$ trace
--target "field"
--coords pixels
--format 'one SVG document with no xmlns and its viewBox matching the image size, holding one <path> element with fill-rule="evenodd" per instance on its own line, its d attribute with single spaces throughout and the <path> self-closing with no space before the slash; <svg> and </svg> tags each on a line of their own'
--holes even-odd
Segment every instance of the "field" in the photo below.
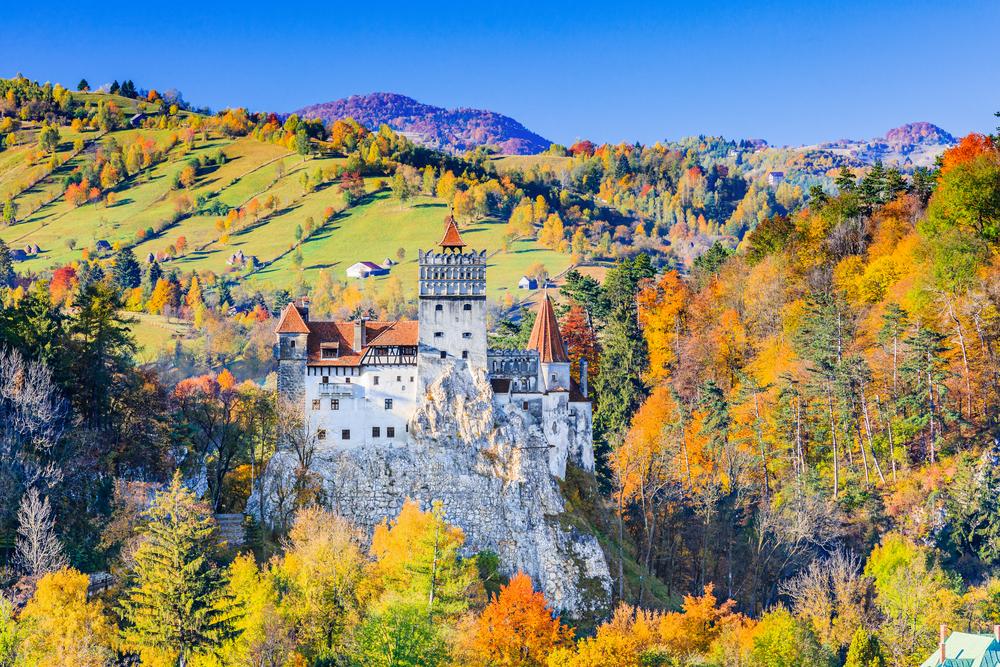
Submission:
<svg viewBox="0 0 1000 667">
<path fill-rule="evenodd" d="M 12 198 L 17 208 L 17 223 L 0 228 L 0 237 L 13 249 L 36 243 L 41 251 L 18 263 L 18 271 L 42 274 L 93 253 L 99 241 L 132 248 L 141 262 L 150 254 L 161 255 L 183 238 L 184 251 L 161 261 L 165 271 L 226 273 L 252 287 L 285 289 L 314 282 L 320 270 L 327 270 L 335 280 L 348 280 L 344 272 L 354 262 L 402 258 L 392 273 L 402 279 L 406 293 L 412 295 L 417 272 L 417 250 L 433 248 L 439 239 L 447 209 L 445 202 L 424 195 L 403 205 L 371 178 L 366 179 L 367 197 L 348 210 L 337 183 L 303 186 L 302 174 L 331 173 L 343 158 L 323 157 L 302 158 L 284 147 L 248 138 L 198 137 L 192 146 L 175 145 L 164 160 L 122 182 L 116 189 L 117 202 L 111 205 L 101 201 L 74 206 L 63 197 L 67 177 L 111 138 L 123 145 L 138 135 L 164 146 L 172 131 L 153 129 L 125 129 L 103 135 L 95 131 L 74 132 L 68 127 L 60 127 L 59 161 L 63 163 L 47 175 L 48 156 L 32 162 L 27 156 L 37 152 L 38 125 L 27 123 L 19 131 L 20 145 L 0 153 L 0 199 Z M 569 269 L 570 257 L 539 246 L 533 239 L 517 240 L 504 252 L 505 221 L 485 220 L 463 226 L 462 233 L 469 246 L 489 252 L 489 295 L 498 299 L 515 288 L 519 278 L 540 262 L 553 277 Z M 276 205 L 252 218 L 249 214 L 227 231 L 219 230 L 220 215 L 183 211 L 184 201 L 200 200 L 238 209 L 252 200 L 276 199 Z M 175 175 L 195 158 L 215 156 L 221 150 L 227 158 L 223 164 L 200 169 L 196 181 L 183 191 L 172 188 Z M 566 159 L 552 156 L 517 156 L 498 158 L 501 166 L 526 168 L 535 163 L 555 165 Z M 141 326 L 150 331 L 143 348 L 155 347 L 178 332 L 168 326 Z M 301 244 L 301 269 L 295 264 L 296 228 L 308 229 L 310 219 L 314 230 Z M 232 267 L 229 259 L 238 251 L 257 260 L 256 267 Z M 83 139 L 84 148 L 75 154 L 74 141 Z M 83 98 L 92 104 L 101 96 L 93 94 Z M 337 212 L 327 220 L 328 210 Z"/>
</svg>

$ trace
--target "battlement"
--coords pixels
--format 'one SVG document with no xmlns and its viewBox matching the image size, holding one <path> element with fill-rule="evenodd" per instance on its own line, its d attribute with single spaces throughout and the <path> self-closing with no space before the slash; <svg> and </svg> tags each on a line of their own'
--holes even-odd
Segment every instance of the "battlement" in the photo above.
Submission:
<svg viewBox="0 0 1000 667">
<path fill-rule="evenodd" d="M 419 251 L 419 297 L 468 297 L 485 298 L 486 290 L 486 269 L 487 263 L 486 250 L 475 252 L 447 252 Z"/>
</svg>

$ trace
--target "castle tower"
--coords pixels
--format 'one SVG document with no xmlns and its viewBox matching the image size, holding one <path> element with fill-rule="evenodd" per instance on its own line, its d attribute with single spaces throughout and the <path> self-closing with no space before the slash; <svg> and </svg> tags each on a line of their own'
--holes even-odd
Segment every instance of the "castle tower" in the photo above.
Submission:
<svg viewBox="0 0 1000 667">
<path fill-rule="evenodd" d="M 307 370 L 308 352 L 308 338 L 310 331 L 308 324 L 309 313 L 307 301 L 288 304 L 282 313 L 276 331 L 278 342 L 278 374 L 277 383 L 278 395 L 290 405 L 302 406 L 305 398 L 305 378 Z"/>
<path fill-rule="evenodd" d="M 559 390 L 570 391 L 570 361 L 558 325 L 551 300 L 546 292 L 538 308 L 535 322 L 529 340 L 528 349 L 535 350 L 539 353 L 539 388 L 546 392 Z"/>
<path fill-rule="evenodd" d="M 440 243 L 441 251 L 419 251 L 419 345 L 418 372 L 421 392 L 449 364 L 458 364 L 468 368 L 486 368 L 487 345 L 486 330 L 486 251 L 466 251 L 466 246 L 453 219 L 449 216 L 446 220 L 444 235 Z"/>
</svg>

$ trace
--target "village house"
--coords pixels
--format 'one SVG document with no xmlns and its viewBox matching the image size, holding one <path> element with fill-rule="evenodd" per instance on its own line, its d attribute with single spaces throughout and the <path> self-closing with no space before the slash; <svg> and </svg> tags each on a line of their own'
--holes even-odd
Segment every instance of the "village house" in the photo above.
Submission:
<svg viewBox="0 0 1000 667">
<path fill-rule="evenodd" d="M 517 286 L 519 290 L 520 289 L 534 290 L 538 288 L 538 283 L 536 279 L 526 276 L 522 276 L 518 282 Z"/>
<path fill-rule="evenodd" d="M 362 261 L 354 264 L 346 270 L 346 275 L 351 278 L 362 279 L 374 276 L 379 276 L 388 275 L 390 271 L 389 266 L 381 266 L 373 262 L 367 261 Z"/>
</svg>

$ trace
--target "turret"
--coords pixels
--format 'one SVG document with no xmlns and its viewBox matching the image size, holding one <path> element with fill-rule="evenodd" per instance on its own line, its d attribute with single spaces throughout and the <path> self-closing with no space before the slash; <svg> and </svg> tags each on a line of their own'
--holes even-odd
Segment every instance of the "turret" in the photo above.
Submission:
<svg viewBox="0 0 1000 667">
<path fill-rule="evenodd" d="M 304 299 L 288 304 L 282 313 L 275 331 L 278 344 L 278 377 L 277 386 L 279 399 L 292 405 L 301 406 L 304 399 L 304 385 L 308 356 L 308 343 L 310 332 L 308 324 L 308 304 Z"/>
<path fill-rule="evenodd" d="M 529 340 L 528 349 L 535 350 L 539 353 L 539 387 L 545 392 L 562 390 L 570 391 L 570 360 L 560 333 L 551 300 L 546 293 L 538 308 L 535 322 Z"/>
</svg>

